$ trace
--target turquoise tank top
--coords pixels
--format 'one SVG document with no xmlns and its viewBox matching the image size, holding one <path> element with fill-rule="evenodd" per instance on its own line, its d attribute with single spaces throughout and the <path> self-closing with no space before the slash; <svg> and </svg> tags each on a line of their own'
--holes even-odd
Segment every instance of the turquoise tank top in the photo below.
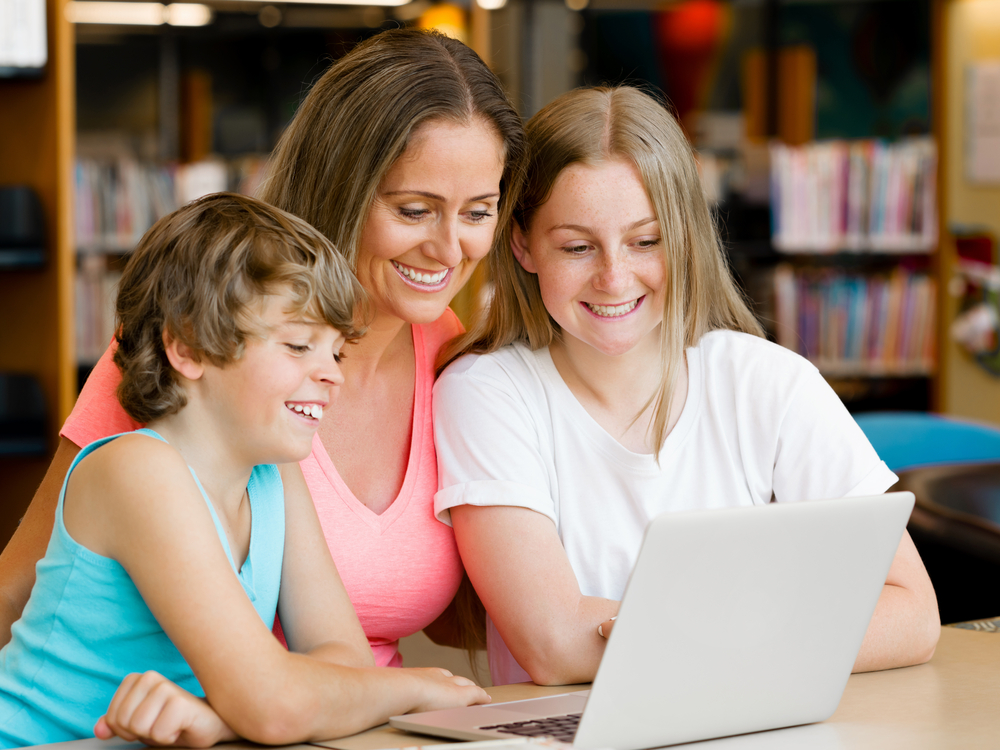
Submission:
<svg viewBox="0 0 1000 750">
<path fill-rule="evenodd" d="M 93 725 L 104 714 L 122 679 L 129 673 L 154 670 L 201 698 L 205 694 L 188 664 L 159 625 L 123 567 L 117 561 L 94 553 L 72 540 L 64 525 L 63 508 L 68 476 L 85 456 L 119 435 L 94 442 L 82 450 L 70 468 L 58 501 L 53 532 L 44 558 L 37 563 L 35 585 L 20 620 L 12 626 L 12 639 L 0 652 L 0 747 L 16 747 L 93 737 Z M 225 532 L 197 476 L 191 471 L 210 511 L 222 545 L 236 575 L 268 629 L 273 626 L 279 590 L 284 541 L 284 496 L 280 474 L 273 464 L 254 467 L 248 486 L 251 514 L 251 537 L 248 557 L 237 572 Z M 162 440 L 157 433 L 143 428 L 137 432 Z"/>
</svg>

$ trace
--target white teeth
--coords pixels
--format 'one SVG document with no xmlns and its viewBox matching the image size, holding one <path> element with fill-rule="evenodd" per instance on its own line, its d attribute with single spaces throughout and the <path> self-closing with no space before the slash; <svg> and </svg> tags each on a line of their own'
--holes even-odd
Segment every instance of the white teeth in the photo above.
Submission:
<svg viewBox="0 0 1000 750">
<path fill-rule="evenodd" d="M 318 404 L 305 405 L 297 404 L 286 404 L 286 407 L 293 412 L 300 413 L 310 417 L 316 420 L 321 420 L 323 413 L 323 407 Z"/>
<path fill-rule="evenodd" d="M 604 317 L 616 317 L 624 315 L 632 311 L 638 303 L 638 299 L 619 305 L 609 306 L 586 303 L 588 308 L 597 315 Z"/>
<path fill-rule="evenodd" d="M 421 273 L 400 264 L 394 261 L 392 261 L 394 267 L 403 275 L 415 283 L 434 285 L 440 283 L 447 275 L 448 269 L 435 274 Z"/>
</svg>

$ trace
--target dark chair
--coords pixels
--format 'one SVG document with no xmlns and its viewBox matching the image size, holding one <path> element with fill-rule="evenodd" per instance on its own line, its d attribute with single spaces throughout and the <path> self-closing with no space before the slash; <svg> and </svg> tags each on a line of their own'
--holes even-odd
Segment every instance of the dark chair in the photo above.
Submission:
<svg viewBox="0 0 1000 750">
<path fill-rule="evenodd" d="M 1000 613 L 1000 447 L 1000 430 L 984 425 L 932 415 L 912 413 L 876 413 L 859 415 L 856 419 L 881 457 L 901 477 L 894 489 L 913 491 L 917 500 L 908 528 L 936 588 L 942 622 L 959 622 L 994 617 Z"/>
</svg>

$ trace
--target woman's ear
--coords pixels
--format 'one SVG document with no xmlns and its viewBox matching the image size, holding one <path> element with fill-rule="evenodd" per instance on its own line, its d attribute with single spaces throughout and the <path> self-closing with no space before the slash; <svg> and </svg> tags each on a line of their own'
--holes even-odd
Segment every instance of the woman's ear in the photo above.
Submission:
<svg viewBox="0 0 1000 750">
<path fill-rule="evenodd" d="M 517 260 L 524 270 L 533 274 L 537 274 L 536 267 L 531 256 L 527 241 L 527 237 L 525 233 L 515 221 L 511 237 L 511 249 Z"/>
<path fill-rule="evenodd" d="M 164 330 L 162 336 L 165 352 L 172 368 L 185 379 L 194 381 L 202 377 L 205 369 L 200 359 L 191 347 L 173 336 L 169 331 Z"/>
</svg>

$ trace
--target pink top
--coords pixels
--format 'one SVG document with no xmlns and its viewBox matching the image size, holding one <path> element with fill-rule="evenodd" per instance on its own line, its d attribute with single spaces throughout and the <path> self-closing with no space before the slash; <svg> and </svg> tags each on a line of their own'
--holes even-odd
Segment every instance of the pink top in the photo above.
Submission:
<svg viewBox="0 0 1000 750">
<path fill-rule="evenodd" d="M 434 518 L 433 498 L 437 488 L 437 468 L 433 437 L 431 400 L 435 359 L 441 346 L 463 330 L 451 309 L 432 324 L 412 326 L 416 366 L 413 425 L 408 466 L 399 495 L 380 516 L 371 511 L 353 495 L 337 472 L 318 435 L 314 438 L 312 454 L 301 463 L 328 545 L 379 666 L 402 666 L 397 639 L 421 630 L 435 620 L 453 599 L 463 573 L 452 529 Z M 141 427 L 123 411 L 114 394 L 121 375 L 112 360 L 113 343 L 97 363 L 60 434 L 81 447 L 99 438 Z"/>
</svg>

